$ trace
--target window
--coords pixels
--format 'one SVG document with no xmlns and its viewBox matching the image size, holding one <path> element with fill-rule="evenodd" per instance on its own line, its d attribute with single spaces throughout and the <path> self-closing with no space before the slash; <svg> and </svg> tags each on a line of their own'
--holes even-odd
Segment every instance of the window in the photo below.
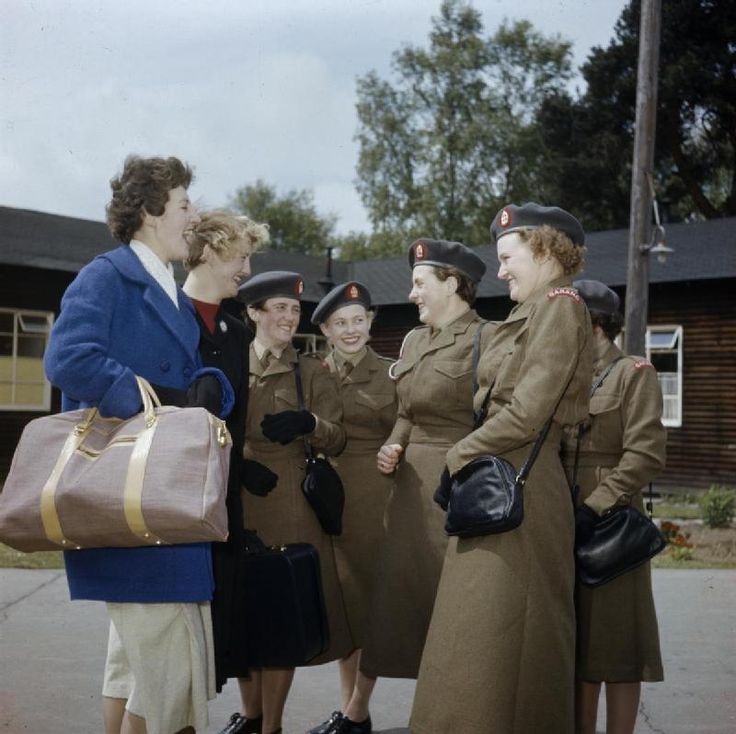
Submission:
<svg viewBox="0 0 736 734">
<path fill-rule="evenodd" d="M 293 344 L 297 351 L 301 353 L 312 353 L 317 352 L 323 355 L 327 355 L 330 350 L 326 338 L 322 335 L 306 333 L 296 333 L 293 338 Z"/>
<path fill-rule="evenodd" d="M 50 329 L 53 322 L 53 314 L 49 312 L 19 310 L 0 308 L 0 410 L 9 411 L 50 411 L 51 388 L 43 372 L 43 358 Z"/>
<path fill-rule="evenodd" d="M 664 404 L 662 421 L 665 426 L 678 427 L 682 426 L 682 353 L 683 331 L 682 326 L 651 326 L 647 328 L 646 341 L 647 358 L 651 361 L 657 370 L 660 386 L 662 390 Z"/>
</svg>

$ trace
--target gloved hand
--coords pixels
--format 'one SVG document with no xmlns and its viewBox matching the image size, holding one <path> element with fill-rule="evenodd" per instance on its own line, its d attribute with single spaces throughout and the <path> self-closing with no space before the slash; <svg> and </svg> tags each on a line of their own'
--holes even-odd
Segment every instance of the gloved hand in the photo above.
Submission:
<svg viewBox="0 0 736 734">
<path fill-rule="evenodd" d="M 289 443 L 299 436 L 311 433 L 316 428 L 316 421 L 314 417 L 309 411 L 303 409 L 298 411 L 291 410 L 283 411 L 276 414 L 266 414 L 260 425 L 264 435 L 270 440 L 285 445 Z"/>
<path fill-rule="evenodd" d="M 433 496 L 434 501 L 445 511 L 447 511 L 451 493 L 452 483 L 452 479 L 446 466 L 441 475 L 439 484 Z"/>
<path fill-rule="evenodd" d="M 593 533 L 593 529 L 600 519 L 597 513 L 589 506 L 584 503 L 576 508 L 575 513 L 575 543 L 578 545 L 587 541 Z"/>
<path fill-rule="evenodd" d="M 194 380 L 189 387 L 187 393 L 187 400 L 186 407 L 203 407 L 216 416 L 219 416 L 222 408 L 222 391 L 219 380 L 213 374 L 205 374 Z"/>
<path fill-rule="evenodd" d="M 254 495 L 261 497 L 266 497 L 275 487 L 279 476 L 269 469 L 269 468 L 257 461 L 245 459 L 241 469 L 241 483 L 247 491 Z"/>
</svg>

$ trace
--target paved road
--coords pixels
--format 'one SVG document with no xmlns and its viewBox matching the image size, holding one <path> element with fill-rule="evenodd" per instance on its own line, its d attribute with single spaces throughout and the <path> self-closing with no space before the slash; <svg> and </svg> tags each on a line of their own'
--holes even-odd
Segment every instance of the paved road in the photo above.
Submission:
<svg viewBox="0 0 736 734">
<path fill-rule="evenodd" d="M 64 574 L 59 571 L 0 569 L 0 734 L 60 734 L 98 734 L 102 731 L 99 690 L 107 635 L 107 622 L 103 603 L 69 602 Z M 654 589 L 660 621 L 666 683 L 645 685 L 636 734 L 734 734 L 736 730 L 736 570 L 659 570 L 654 572 Z M 329 714 L 337 704 L 337 665 L 331 664 L 297 671 L 284 722 L 284 734 L 302 734 L 308 726 Z M 405 734 L 414 688 L 413 681 L 382 680 L 377 687 L 372 712 L 377 734 Z M 231 682 L 210 706 L 212 724 L 207 734 L 215 734 L 238 705 L 237 688 Z M 599 717 L 599 730 L 604 731 L 603 716 Z"/>
</svg>

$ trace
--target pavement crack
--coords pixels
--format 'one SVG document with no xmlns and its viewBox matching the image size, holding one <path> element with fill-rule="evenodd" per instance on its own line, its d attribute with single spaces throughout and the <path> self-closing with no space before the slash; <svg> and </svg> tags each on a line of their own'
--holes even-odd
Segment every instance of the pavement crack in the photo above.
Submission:
<svg viewBox="0 0 736 734">
<path fill-rule="evenodd" d="M 15 599 L 4 604 L 0 605 L 0 614 L 2 614 L 3 619 L 5 619 L 7 610 L 19 603 L 28 598 L 47 586 L 57 581 L 64 576 L 64 572 L 60 572 L 32 589 L 25 594 Z"/>
<path fill-rule="evenodd" d="M 644 702 L 641 702 L 639 708 L 639 715 L 642 721 L 647 728 L 647 730 L 655 734 L 668 734 L 665 731 L 655 727 L 652 723 L 649 715 L 646 710 Z"/>
</svg>

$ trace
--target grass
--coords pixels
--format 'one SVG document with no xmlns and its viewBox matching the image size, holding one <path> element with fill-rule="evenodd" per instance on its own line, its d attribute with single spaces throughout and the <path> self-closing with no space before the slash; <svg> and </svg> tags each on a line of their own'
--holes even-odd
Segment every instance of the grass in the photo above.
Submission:
<svg viewBox="0 0 736 734">
<path fill-rule="evenodd" d="M 651 562 L 652 568 L 659 569 L 729 569 L 736 568 L 736 561 L 722 560 L 700 560 L 696 558 L 689 560 L 675 560 L 666 550 L 653 558 Z"/>
<path fill-rule="evenodd" d="M 692 520 L 701 518 L 701 510 L 698 504 L 692 504 L 678 503 L 672 498 L 668 498 L 654 504 L 654 514 L 656 518 L 672 519 L 677 520 Z"/>
<path fill-rule="evenodd" d="M 0 568 L 43 569 L 64 569 L 62 551 L 43 551 L 31 553 L 23 553 L 0 543 Z"/>
</svg>

